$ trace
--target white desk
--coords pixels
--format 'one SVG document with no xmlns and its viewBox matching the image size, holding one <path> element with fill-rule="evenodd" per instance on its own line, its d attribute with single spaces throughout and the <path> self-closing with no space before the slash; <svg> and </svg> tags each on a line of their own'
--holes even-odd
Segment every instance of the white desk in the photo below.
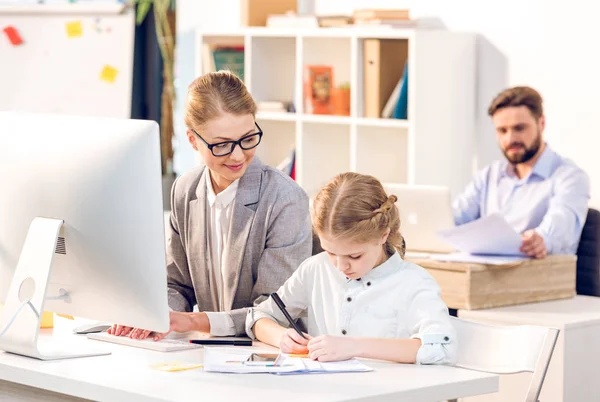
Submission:
<svg viewBox="0 0 600 402">
<path fill-rule="evenodd" d="M 558 328 L 560 332 L 539 400 L 545 402 L 597 401 L 600 397 L 600 383 L 598 379 L 600 355 L 600 297 L 577 296 L 571 299 L 479 310 L 458 310 L 458 316 L 465 319 L 495 324 L 508 325 L 532 324 Z M 531 377 L 530 372 L 521 374 L 503 375 L 500 380 L 500 392 L 490 395 L 468 398 L 469 402 L 481 401 L 490 402 L 495 401 L 499 402 L 521 400 L 525 394 Z"/>
<path fill-rule="evenodd" d="M 196 401 L 200 400 L 259 402 L 284 400 L 288 402 L 327 401 L 437 401 L 459 397 L 490 393 L 498 391 L 498 376 L 446 366 L 420 366 L 371 361 L 365 362 L 376 371 L 365 373 L 328 374 L 285 376 L 266 374 L 238 375 L 205 372 L 201 369 L 177 372 L 165 372 L 149 369 L 150 364 L 177 360 L 202 363 L 203 349 L 164 353 L 88 340 L 79 336 L 72 335 L 66 330 L 73 325 L 65 319 L 57 318 L 54 336 L 70 342 L 93 342 L 95 346 L 103 346 L 114 352 L 108 356 L 63 360 L 46 362 L 6 353 L 0 351 L 0 381 L 0 401 L 52 400 L 63 396 L 49 393 L 47 398 L 42 394 L 51 391 L 76 397 L 110 402 L 125 401 L 130 402 L 145 401 Z M 8 382 L 26 385 L 13 385 L 10 392 Z M 41 336 L 53 336 L 50 330 Z"/>
</svg>

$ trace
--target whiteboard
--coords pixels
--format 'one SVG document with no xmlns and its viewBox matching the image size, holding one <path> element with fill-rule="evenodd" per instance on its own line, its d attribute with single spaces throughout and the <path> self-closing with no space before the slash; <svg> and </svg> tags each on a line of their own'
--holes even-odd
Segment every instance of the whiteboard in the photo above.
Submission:
<svg viewBox="0 0 600 402">
<path fill-rule="evenodd" d="M 98 2 L 55 4 L 0 5 L 0 110 L 9 110 L 129 118 L 131 113 L 131 100 L 133 65 L 135 19 L 133 9 L 116 2 Z M 15 47 L 3 30 L 7 27 L 15 27 L 24 43 Z M 68 37 L 67 24 L 72 28 L 70 32 L 76 36 Z M 101 77 L 105 68 L 108 73 L 103 81 Z M 77 35 L 80 26 L 82 35 Z"/>
</svg>

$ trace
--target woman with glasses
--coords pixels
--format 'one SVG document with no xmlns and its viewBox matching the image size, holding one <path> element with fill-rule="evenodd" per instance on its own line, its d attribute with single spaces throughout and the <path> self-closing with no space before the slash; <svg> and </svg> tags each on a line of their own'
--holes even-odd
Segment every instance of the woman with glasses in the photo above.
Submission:
<svg viewBox="0 0 600 402">
<path fill-rule="evenodd" d="M 198 77 L 188 88 L 185 110 L 185 119 L 189 143 L 201 156 L 205 165 L 187 172 L 175 181 L 171 195 L 172 207 L 167 247 L 167 265 L 171 331 L 183 332 L 195 330 L 221 336 L 245 334 L 245 320 L 248 308 L 261 302 L 278 289 L 291 275 L 301 262 L 311 256 L 312 234 L 307 195 L 290 177 L 271 167 L 265 165 L 254 156 L 264 134 L 255 120 L 256 104 L 241 80 L 231 72 L 221 71 Z M 115 325 L 108 332 L 141 340 L 151 335 L 156 341 L 161 339 L 167 334 L 152 334 L 148 331 Z M 197 304 L 199 313 L 191 312 Z"/>
</svg>

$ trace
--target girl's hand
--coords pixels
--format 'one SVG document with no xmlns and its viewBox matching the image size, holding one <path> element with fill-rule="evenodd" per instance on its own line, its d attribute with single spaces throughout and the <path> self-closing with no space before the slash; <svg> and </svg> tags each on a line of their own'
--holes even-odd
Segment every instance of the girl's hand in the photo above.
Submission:
<svg viewBox="0 0 600 402">
<path fill-rule="evenodd" d="M 311 339 L 308 343 L 309 356 L 311 359 L 324 362 L 329 361 L 338 361 L 347 360 L 357 355 L 356 344 L 354 338 L 339 336 L 323 335 Z"/>
<path fill-rule="evenodd" d="M 291 354 L 307 354 L 308 350 L 307 346 L 311 338 L 309 334 L 304 333 L 304 335 L 307 339 L 302 338 L 294 329 L 290 328 L 281 336 L 280 345 L 281 352 Z"/>
</svg>

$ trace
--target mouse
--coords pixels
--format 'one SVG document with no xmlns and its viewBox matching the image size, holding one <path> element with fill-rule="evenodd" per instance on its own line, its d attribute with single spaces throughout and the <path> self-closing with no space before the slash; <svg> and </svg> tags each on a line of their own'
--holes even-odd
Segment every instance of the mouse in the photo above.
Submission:
<svg viewBox="0 0 600 402">
<path fill-rule="evenodd" d="M 73 329 L 73 332 L 77 334 L 85 334 L 101 332 L 105 331 L 111 327 L 113 326 L 109 324 L 97 323 L 91 323 L 87 324 L 81 325 Z"/>
</svg>

